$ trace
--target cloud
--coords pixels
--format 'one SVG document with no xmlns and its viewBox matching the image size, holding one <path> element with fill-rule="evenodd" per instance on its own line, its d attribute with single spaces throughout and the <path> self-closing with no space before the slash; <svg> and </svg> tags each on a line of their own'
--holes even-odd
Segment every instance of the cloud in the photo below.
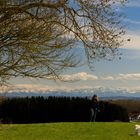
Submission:
<svg viewBox="0 0 140 140">
<path fill-rule="evenodd" d="M 136 24 L 140 25 L 140 21 L 134 20 L 127 18 L 125 18 L 124 21 L 131 24 Z"/>
<path fill-rule="evenodd" d="M 116 79 L 112 76 L 106 76 L 108 77 L 103 77 L 100 79 L 105 80 L 114 80 Z"/>
<path fill-rule="evenodd" d="M 135 34 L 131 33 L 129 34 L 128 34 L 124 36 L 124 40 L 130 39 L 130 41 L 125 42 L 125 44 L 120 48 L 131 49 L 137 49 L 135 50 L 140 49 L 140 35 Z"/>
<path fill-rule="evenodd" d="M 63 80 L 68 81 L 76 81 L 83 80 L 81 81 L 92 80 L 97 80 L 98 78 L 98 77 L 94 75 L 88 74 L 85 72 L 81 72 L 79 73 L 68 75 L 63 75 L 61 76 Z"/>
<path fill-rule="evenodd" d="M 9 88 L 3 87 L 3 90 L 0 90 L 0 93 L 7 93 L 16 92 L 21 93 L 19 92 L 24 92 L 29 93 L 27 92 L 42 93 L 48 93 L 57 91 L 61 91 L 56 93 L 58 93 L 58 94 L 64 91 L 66 92 L 82 90 L 83 92 L 83 90 L 88 92 L 90 90 L 94 92 L 95 91 L 91 89 L 99 89 L 103 91 L 104 89 L 99 87 L 112 88 L 122 88 L 124 87 L 132 90 L 130 91 L 140 91 L 140 88 L 138 84 L 140 81 L 140 73 L 129 73 L 123 74 L 123 73 L 111 75 L 101 76 L 101 75 L 97 77 L 96 75 L 89 74 L 85 72 L 79 72 L 79 73 L 64 75 L 62 75 L 65 81 L 86 81 L 84 82 L 59 82 L 61 81 L 51 84 L 42 84 L 38 82 L 37 84 L 19 84 L 11 85 Z M 131 84 L 128 83 L 130 82 Z M 95 82 L 92 82 L 93 81 Z"/>
<path fill-rule="evenodd" d="M 117 80 L 140 80 L 140 73 L 133 73 L 131 74 L 119 74 L 119 77 L 118 75 Z"/>
<path fill-rule="evenodd" d="M 128 7 L 140 7 L 140 3 L 139 0 L 131 0 L 125 5 Z"/>
<path fill-rule="evenodd" d="M 114 80 L 130 80 L 128 81 L 135 80 L 140 80 L 140 73 L 133 73 L 129 74 L 120 74 L 113 76 L 108 76 L 99 78 L 102 80 L 109 80 L 107 81 Z"/>
<path fill-rule="evenodd" d="M 55 89 L 53 87 L 39 84 L 16 84 L 14 85 L 8 85 L 8 87 L 5 87 L 5 92 L 32 92 L 47 91 L 52 91 Z"/>
<path fill-rule="evenodd" d="M 72 87 L 64 84 L 66 84 L 64 81 L 81 81 L 93 80 L 97 80 L 98 78 L 97 76 L 90 74 L 89 74 L 85 72 L 80 72 L 78 73 L 65 75 L 61 75 L 61 77 L 63 80 L 65 80 L 61 82 L 59 81 L 54 84 L 54 83 L 50 85 L 38 84 L 17 84 L 6 87 L 0 88 L 0 93 L 7 92 L 43 92 L 41 91 L 45 92 L 54 91 L 60 90 L 64 90 L 65 88 L 65 92 L 67 90 L 73 89 L 75 86 L 75 85 L 74 83 Z M 85 88 L 86 84 L 84 87 L 80 87 L 80 89 L 83 88 Z"/>
</svg>

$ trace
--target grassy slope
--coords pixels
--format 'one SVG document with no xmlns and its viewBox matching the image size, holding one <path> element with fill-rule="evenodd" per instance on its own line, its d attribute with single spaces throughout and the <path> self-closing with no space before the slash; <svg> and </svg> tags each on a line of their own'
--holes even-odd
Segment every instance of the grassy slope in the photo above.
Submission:
<svg viewBox="0 0 140 140">
<path fill-rule="evenodd" d="M 41 124 L 13 125 L 0 125 L 0 140 L 140 140 L 140 136 L 138 136 L 134 135 L 134 127 L 135 123 L 118 123 L 120 122 L 114 123 L 93 123 L 87 122 L 89 123 L 57 123 Z"/>
</svg>

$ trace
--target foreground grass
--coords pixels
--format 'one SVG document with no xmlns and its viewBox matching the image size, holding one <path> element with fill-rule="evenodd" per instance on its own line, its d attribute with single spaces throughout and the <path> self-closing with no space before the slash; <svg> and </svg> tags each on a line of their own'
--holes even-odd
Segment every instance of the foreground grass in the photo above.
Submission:
<svg viewBox="0 0 140 140">
<path fill-rule="evenodd" d="M 135 123 L 122 123 L 118 122 L 114 123 L 101 123 L 95 122 L 97 123 L 86 122 L 88 123 L 57 123 L 39 124 L 35 124 L 13 125 L 15 124 L 7 125 L 0 125 L 0 140 L 140 140 L 140 136 L 136 136 L 134 133 L 134 127 Z"/>
</svg>

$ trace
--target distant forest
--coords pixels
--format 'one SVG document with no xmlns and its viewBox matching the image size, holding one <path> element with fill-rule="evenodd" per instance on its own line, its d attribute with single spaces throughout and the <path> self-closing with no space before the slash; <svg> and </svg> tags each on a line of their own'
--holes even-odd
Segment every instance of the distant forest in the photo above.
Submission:
<svg viewBox="0 0 140 140">
<path fill-rule="evenodd" d="M 90 121 L 91 111 L 91 102 L 92 101 L 87 98 L 73 97 L 50 97 L 46 98 L 42 97 L 34 97 L 28 98 L 15 98 L 1 99 L 0 106 L 0 117 L 1 123 L 35 123 L 56 122 L 86 122 Z M 128 122 L 129 120 L 128 114 L 127 110 L 123 107 L 119 105 L 105 101 L 100 101 L 100 113 L 99 111 L 97 117 L 96 121 L 101 122 L 106 122 L 119 121 Z"/>
<path fill-rule="evenodd" d="M 137 113 L 140 114 L 140 100 L 110 100 L 109 102 L 113 104 L 115 104 L 121 106 L 125 108 L 129 114 Z"/>
</svg>

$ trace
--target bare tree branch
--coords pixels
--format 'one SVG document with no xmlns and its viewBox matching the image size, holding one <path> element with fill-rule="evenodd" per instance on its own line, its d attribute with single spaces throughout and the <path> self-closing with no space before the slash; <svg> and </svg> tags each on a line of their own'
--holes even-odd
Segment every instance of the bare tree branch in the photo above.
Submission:
<svg viewBox="0 0 140 140">
<path fill-rule="evenodd" d="M 86 53 L 87 59 L 89 66 L 92 66 L 92 63 L 97 59 L 110 59 L 114 57 L 118 52 L 117 48 L 121 45 L 122 41 L 121 37 L 124 33 L 124 31 L 120 21 L 121 17 L 115 10 L 115 3 L 125 3 L 125 0 L 58 0 L 7 0 L 3 1 L 0 1 L 0 28 L 1 26 L 0 35 L 0 84 L 6 81 L 13 76 L 21 76 L 45 78 L 51 78 L 49 77 L 59 78 L 59 74 L 65 70 L 66 68 L 75 67 L 82 64 L 79 54 L 77 50 L 77 43 L 82 43 L 82 46 Z"/>
</svg>

